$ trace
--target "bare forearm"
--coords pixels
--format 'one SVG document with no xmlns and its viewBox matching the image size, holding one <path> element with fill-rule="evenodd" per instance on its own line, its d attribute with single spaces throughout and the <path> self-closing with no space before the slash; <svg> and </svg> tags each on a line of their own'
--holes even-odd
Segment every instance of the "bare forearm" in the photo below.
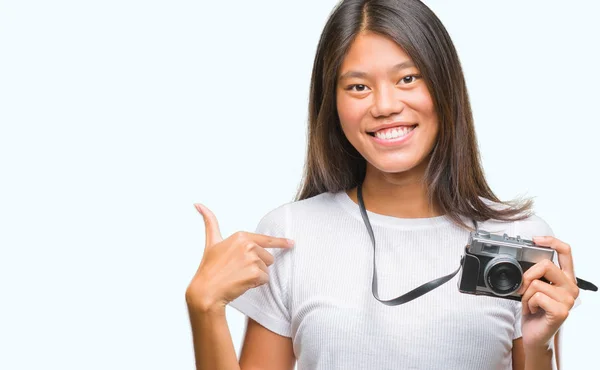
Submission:
<svg viewBox="0 0 600 370">
<path fill-rule="evenodd" d="M 525 370 L 552 370 L 553 368 L 552 364 L 553 352 L 552 348 L 541 348 L 539 349 L 525 350 Z"/>
<path fill-rule="evenodd" d="M 188 307 L 191 325 L 196 365 L 196 370 L 233 370 L 240 369 L 227 322 L 225 314 L 225 309 L 213 311 L 209 310 L 195 309 Z"/>
</svg>

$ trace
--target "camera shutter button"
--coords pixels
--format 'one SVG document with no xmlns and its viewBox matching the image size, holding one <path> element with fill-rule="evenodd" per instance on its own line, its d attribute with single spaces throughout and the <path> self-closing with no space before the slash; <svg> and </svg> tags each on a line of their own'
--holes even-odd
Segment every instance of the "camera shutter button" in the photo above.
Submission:
<svg viewBox="0 0 600 370">
<path fill-rule="evenodd" d="M 481 236 L 482 237 L 488 237 L 490 236 L 490 232 L 483 230 L 477 230 L 477 235 Z"/>
</svg>

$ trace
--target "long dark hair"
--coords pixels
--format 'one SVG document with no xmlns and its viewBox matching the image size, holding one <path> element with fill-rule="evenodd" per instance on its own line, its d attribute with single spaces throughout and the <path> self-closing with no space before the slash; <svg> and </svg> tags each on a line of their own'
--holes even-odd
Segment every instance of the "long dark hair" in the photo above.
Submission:
<svg viewBox="0 0 600 370">
<path fill-rule="evenodd" d="M 338 4 L 330 16 L 321 35 L 314 61 L 310 88 L 309 111 L 308 147 L 302 183 L 294 200 L 301 200 L 326 192 L 336 192 L 353 188 L 361 183 L 366 172 L 366 161 L 350 143 L 342 132 L 336 107 L 336 85 L 340 66 L 352 42 L 360 32 L 368 31 L 383 35 L 396 42 L 412 59 L 426 83 L 435 107 L 439 123 L 439 131 L 436 143 L 431 153 L 425 176 L 430 202 L 435 202 L 445 214 L 457 224 L 469 228 L 460 216 L 481 221 L 492 219 L 508 221 L 526 218 L 531 214 L 532 200 L 501 202 L 489 187 L 482 170 L 469 99 L 462 69 L 457 53 L 449 35 L 439 19 L 426 5 L 417 0 L 347 0 Z M 491 205 L 480 198 L 505 205 L 500 207 Z"/>
</svg>

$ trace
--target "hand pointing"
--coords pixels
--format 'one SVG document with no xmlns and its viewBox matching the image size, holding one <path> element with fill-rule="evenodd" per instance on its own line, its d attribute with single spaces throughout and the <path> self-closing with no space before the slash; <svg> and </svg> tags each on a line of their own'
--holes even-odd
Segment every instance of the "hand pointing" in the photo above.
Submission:
<svg viewBox="0 0 600 370">
<path fill-rule="evenodd" d="M 225 239 L 221 236 L 218 222 L 214 214 L 206 207 L 200 204 L 193 204 L 203 217 L 205 226 L 205 233 L 206 239 L 204 253 L 198 269 L 188 287 L 185 295 L 187 304 L 190 309 L 206 311 L 215 311 L 224 310 L 226 305 L 249 289 L 269 282 L 268 268 L 274 261 L 274 256 L 263 248 L 290 248 L 294 243 L 288 239 L 241 231 L 235 233 Z"/>
</svg>

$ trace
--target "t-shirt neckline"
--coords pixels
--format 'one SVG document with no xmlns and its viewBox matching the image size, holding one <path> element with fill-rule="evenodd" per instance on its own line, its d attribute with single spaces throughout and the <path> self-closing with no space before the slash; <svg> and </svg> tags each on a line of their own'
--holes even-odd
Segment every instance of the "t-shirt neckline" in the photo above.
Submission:
<svg viewBox="0 0 600 370">
<path fill-rule="evenodd" d="M 402 218 L 375 213 L 367 210 L 367 215 L 371 225 L 390 226 L 406 228 L 438 227 L 439 226 L 452 224 L 452 220 L 445 215 L 425 218 Z M 334 198 L 341 207 L 355 218 L 356 218 L 363 222 L 363 219 L 360 210 L 359 205 L 352 200 L 346 192 L 343 190 L 333 194 Z"/>
</svg>

